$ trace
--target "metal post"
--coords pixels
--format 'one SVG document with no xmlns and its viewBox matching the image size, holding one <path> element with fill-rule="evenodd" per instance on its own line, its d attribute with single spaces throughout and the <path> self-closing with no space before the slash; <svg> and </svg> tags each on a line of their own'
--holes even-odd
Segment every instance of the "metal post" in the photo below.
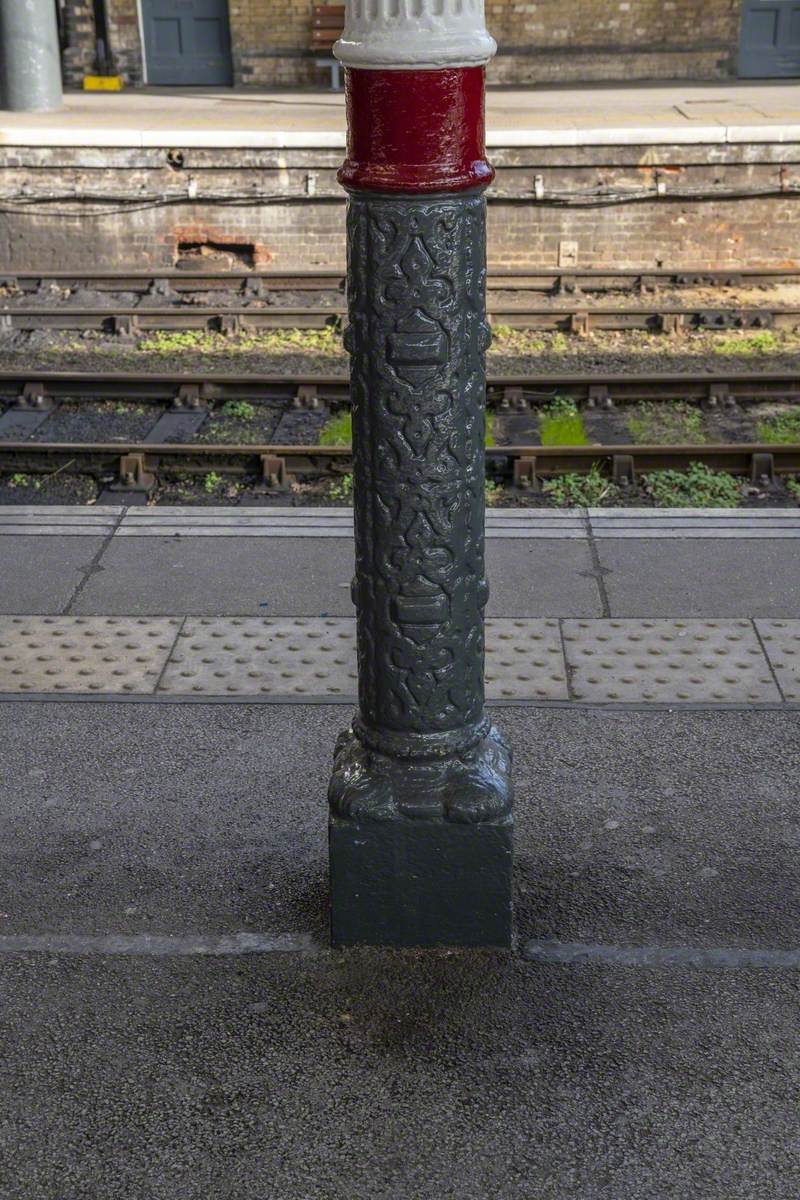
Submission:
<svg viewBox="0 0 800 1200">
<path fill-rule="evenodd" d="M 16 111 L 45 111 L 61 108 L 63 101 L 59 42 L 55 0 L 0 0 L 0 108 Z"/>
<path fill-rule="evenodd" d="M 358 619 L 359 713 L 338 742 L 329 793 L 332 936 L 336 944 L 509 945 L 511 917 L 512 796 L 509 747 L 484 713 L 483 614 L 488 592 L 484 569 L 485 351 L 490 339 L 485 314 L 485 202 L 481 193 L 494 175 L 484 156 L 484 67 L 496 47 L 484 27 L 482 0 L 416 0 L 416 4 L 348 0 L 344 33 L 334 52 L 345 65 L 349 153 L 338 178 L 349 193 L 347 226 L 349 323 L 346 344 L 351 357 L 356 565 L 353 593 Z"/>
</svg>

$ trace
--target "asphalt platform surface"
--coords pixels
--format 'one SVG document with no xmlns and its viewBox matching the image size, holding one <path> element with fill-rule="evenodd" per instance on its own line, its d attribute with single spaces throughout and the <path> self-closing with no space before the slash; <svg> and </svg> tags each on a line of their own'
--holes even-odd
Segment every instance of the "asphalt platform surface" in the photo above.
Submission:
<svg viewBox="0 0 800 1200">
<path fill-rule="evenodd" d="M 496 714 L 515 744 L 517 789 L 516 948 L 512 953 L 330 951 L 326 939 L 325 787 L 333 742 L 348 713 L 340 706 L 30 702 L 0 705 L 0 995 L 0 1194 L 4 1200 L 318 1200 L 538 1198 L 793 1200 L 800 1192 L 800 985 L 798 945 L 800 849 L 798 714 L 791 712 L 562 710 L 506 707 Z M 555 940 L 589 947 L 588 961 L 554 964 L 525 956 Z M 628 965 L 591 961 L 591 954 L 623 946 L 635 950 Z M 668 966 L 647 966 L 649 950 L 676 949 Z M 768 951 L 753 968 L 745 951 Z"/>
</svg>

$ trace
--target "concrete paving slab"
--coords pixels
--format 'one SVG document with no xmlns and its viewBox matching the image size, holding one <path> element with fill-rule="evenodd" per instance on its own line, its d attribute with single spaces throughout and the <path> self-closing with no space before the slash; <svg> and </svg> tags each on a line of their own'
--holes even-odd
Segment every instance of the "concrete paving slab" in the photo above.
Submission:
<svg viewBox="0 0 800 1200">
<path fill-rule="evenodd" d="M 582 88 L 490 88 L 487 97 L 487 141 L 489 146 L 536 144 L 562 145 L 577 144 L 766 141 L 797 139 L 800 122 L 800 105 L 791 82 L 775 81 L 744 85 L 736 80 L 698 86 L 682 82 L 669 88 L 653 83 Z M 344 95 L 322 91 L 226 93 L 210 90 L 134 90 L 115 95 L 66 94 L 63 109 L 56 113 L 0 113 L 0 144 L 23 145 L 269 147 L 315 146 L 340 147 L 344 145 Z"/>
<path fill-rule="evenodd" d="M 603 608 L 588 541 L 568 540 L 498 539 L 486 541 L 486 563 L 490 592 L 487 615 L 509 618 L 540 617 L 581 617 L 602 616 Z"/>
<path fill-rule="evenodd" d="M 800 700 L 800 620 L 761 620 L 754 623 L 763 644 L 776 678 L 785 698 L 790 701 Z"/>
<path fill-rule="evenodd" d="M 0 692 L 107 692 L 153 693 L 156 688 L 182 623 L 180 618 L 54 617 L 0 616 Z"/>
<path fill-rule="evenodd" d="M 179 612 L 195 615 L 351 616 L 350 583 L 354 569 L 353 543 L 345 538 L 274 538 L 115 538 L 102 557 L 102 571 L 92 576 L 73 609 L 77 614 L 156 615 Z M 527 538 L 493 538 L 487 542 L 486 557 L 490 586 L 488 615 L 506 617 L 601 616 L 602 609 L 587 541 Z"/>
<path fill-rule="evenodd" d="M 564 648 L 570 675 L 572 697 L 589 702 L 734 702 L 779 703 L 782 698 L 752 622 L 745 620 L 624 620 L 597 621 L 570 620 L 563 622 Z"/>
<path fill-rule="evenodd" d="M 55 536 L 46 537 L 24 534 L 0 535 L 0 612 L 11 614 L 57 614 L 64 610 L 104 544 L 104 538 L 97 536 L 66 538 Z"/>
<path fill-rule="evenodd" d="M 220 615 L 353 616 L 350 587 L 354 566 L 352 541 L 337 539 L 249 539 L 245 537 L 212 539 L 170 537 L 114 540 L 102 557 L 103 572 L 92 577 L 73 611 L 82 614 L 136 615 L 165 614 Z"/>
<path fill-rule="evenodd" d="M 800 617 L 800 544 L 795 540 L 661 540 L 604 538 L 596 543 L 612 617 L 740 617 Z"/>
</svg>

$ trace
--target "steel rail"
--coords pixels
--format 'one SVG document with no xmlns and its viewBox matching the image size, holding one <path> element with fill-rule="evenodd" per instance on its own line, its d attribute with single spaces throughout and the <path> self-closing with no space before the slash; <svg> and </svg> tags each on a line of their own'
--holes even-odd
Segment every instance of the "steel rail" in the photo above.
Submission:
<svg viewBox="0 0 800 1200">
<path fill-rule="evenodd" d="M 38 271 L 0 270 L 0 285 L 26 292 L 34 292 L 51 282 L 61 286 L 111 292 L 129 291 L 143 293 L 161 288 L 179 293 L 240 288 L 252 293 L 286 290 L 345 290 L 345 269 L 332 267 L 291 271 L 270 270 L 224 271 L 183 270 L 178 268 L 125 271 L 42 270 Z M 754 286 L 772 286 L 779 282 L 800 282 L 800 265 L 778 268 L 707 268 L 700 266 L 669 268 L 562 267 L 552 268 L 511 267 L 500 264 L 489 268 L 488 290 L 572 291 L 643 290 L 668 286 L 680 288 Z"/>
<path fill-rule="evenodd" d="M 101 308 L 82 308 L 64 304 L 45 307 L 9 306 L 0 308 L 0 329 L 9 332 L 29 332 L 43 329 L 98 332 L 128 336 L 160 330 L 195 330 L 232 334 L 253 330 L 296 329 L 318 329 L 340 324 L 345 316 L 344 305 L 314 306 L 247 306 L 203 307 L 187 304 Z M 522 305 L 489 304 L 490 322 L 515 328 L 587 335 L 595 331 L 639 330 L 675 334 L 685 331 L 718 331 L 775 329 L 796 330 L 800 325 L 800 307 L 743 307 L 711 308 L 707 305 L 681 307 L 660 305 L 643 307 L 537 307 Z"/>
<path fill-rule="evenodd" d="M 291 476 L 327 476 L 345 471 L 351 463 L 351 448 L 326 446 L 111 443 L 41 443 L 0 441 L 0 471 L 83 474 L 118 477 L 121 487 L 149 490 L 158 475 L 165 478 L 212 472 L 235 476 L 255 476 L 272 486 L 283 486 Z M 748 475 L 755 481 L 771 475 L 800 473 L 800 444 L 743 444 L 679 445 L 597 445 L 570 447 L 527 445 L 494 446 L 486 450 L 488 474 L 501 478 L 511 478 L 519 486 L 534 486 L 538 478 L 570 473 L 586 473 L 594 466 L 619 481 L 634 482 L 636 475 L 664 469 L 684 469 L 696 462 L 737 475 Z"/>
<path fill-rule="evenodd" d="M 289 402 L 298 407 L 316 407 L 324 402 L 338 408 L 349 404 L 349 383 L 346 375 L 270 374 L 237 375 L 179 372 L 166 373 L 46 371 L 33 368 L 0 371 L 0 397 L 16 408 L 41 408 L 66 399 L 77 402 L 107 400 L 154 403 L 176 402 L 195 407 L 231 399 L 246 399 L 253 403 Z M 714 404 L 738 401 L 800 400 L 800 363 L 794 371 L 631 374 L 559 373 L 490 376 L 487 381 L 488 404 L 494 408 L 524 408 L 564 396 L 593 405 L 625 404 L 649 400 L 677 400 Z"/>
</svg>

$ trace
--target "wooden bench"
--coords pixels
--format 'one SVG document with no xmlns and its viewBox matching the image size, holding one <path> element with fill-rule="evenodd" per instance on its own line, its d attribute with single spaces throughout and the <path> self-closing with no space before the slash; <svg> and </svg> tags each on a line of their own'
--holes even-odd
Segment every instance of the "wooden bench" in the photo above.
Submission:
<svg viewBox="0 0 800 1200">
<path fill-rule="evenodd" d="M 346 7 L 342 3 L 333 5 L 313 5 L 312 16 L 311 49 L 321 57 L 315 57 L 315 63 L 318 67 L 331 70 L 331 89 L 341 90 L 341 64 L 332 56 L 332 47 L 342 34 Z"/>
</svg>

